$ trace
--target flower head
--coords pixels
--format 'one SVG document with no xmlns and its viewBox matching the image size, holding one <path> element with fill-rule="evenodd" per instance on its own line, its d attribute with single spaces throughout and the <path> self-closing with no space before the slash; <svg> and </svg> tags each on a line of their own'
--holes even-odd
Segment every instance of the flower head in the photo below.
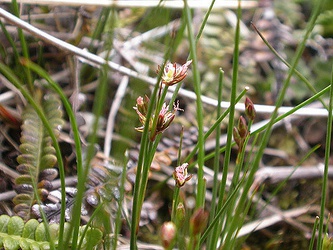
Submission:
<svg viewBox="0 0 333 250">
<path fill-rule="evenodd" d="M 190 60 L 181 66 L 177 66 L 177 64 L 175 63 L 170 63 L 170 62 L 165 65 L 164 70 L 162 77 L 162 83 L 163 83 L 168 86 L 171 86 L 182 81 L 187 75 L 188 67 L 192 62 L 192 60 Z M 159 65 L 158 68 L 156 72 L 159 73 L 161 69 L 161 68 Z"/>
<path fill-rule="evenodd" d="M 144 98 L 140 96 L 137 99 L 136 105 L 137 106 L 133 107 L 136 111 L 139 117 L 139 119 L 142 125 L 145 125 L 146 121 L 147 110 L 148 110 L 149 99 L 146 95 L 145 98 Z M 142 127 L 136 128 L 137 131 L 143 132 L 144 126 L 140 126 Z"/>
<path fill-rule="evenodd" d="M 136 108 L 142 115 L 146 116 L 148 109 L 148 105 L 150 100 L 146 94 L 144 98 L 140 96 L 137 99 Z"/>
<path fill-rule="evenodd" d="M 181 187 L 188 181 L 192 178 L 192 175 L 188 175 L 187 171 L 188 163 L 184 163 L 180 166 L 176 167 L 173 173 L 173 178 L 175 179 L 177 187 Z"/>
<path fill-rule="evenodd" d="M 159 112 L 157 119 L 156 127 L 153 130 L 152 126 L 153 127 L 154 116 L 151 117 L 148 124 L 149 128 L 148 128 L 151 133 L 151 140 L 153 141 L 155 138 L 157 134 L 162 133 L 168 128 L 173 120 L 174 120 L 176 112 L 183 109 L 179 109 L 179 104 L 174 104 L 174 108 L 170 111 L 167 104 L 165 102 L 162 106 L 161 110 Z M 137 98 L 137 102 L 135 107 L 134 108 L 136 111 L 139 117 L 140 123 L 141 121 L 142 126 L 134 129 L 142 133 L 147 122 L 146 119 L 147 111 L 148 109 L 149 99 L 146 95 L 144 99 L 141 96 Z"/>
<path fill-rule="evenodd" d="M 177 105 L 174 105 L 174 109 L 171 111 L 169 111 L 167 106 L 166 103 L 164 103 L 161 110 L 160 111 L 157 122 L 156 131 L 157 133 L 161 133 L 167 129 L 170 125 L 173 120 L 174 120 L 176 111 L 181 110 L 179 107 L 179 106 L 178 102 Z"/>
</svg>

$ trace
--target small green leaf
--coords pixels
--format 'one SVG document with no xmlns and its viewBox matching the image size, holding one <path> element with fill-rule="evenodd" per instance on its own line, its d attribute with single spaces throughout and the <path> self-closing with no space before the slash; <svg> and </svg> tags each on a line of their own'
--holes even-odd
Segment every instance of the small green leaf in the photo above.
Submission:
<svg viewBox="0 0 333 250">
<path fill-rule="evenodd" d="M 98 229 L 94 228 L 89 228 L 91 229 L 88 229 L 85 237 L 87 242 L 86 245 L 87 249 L 91 249 L 95 246 L 101 242 L 103 236 L 102 232 Z"/>
<path fill-rule="evenodd" d="M 0 218 L 0 232 L 7 233 L 8 221 L 9 223 L 10 217 L 7 215 L 1 215 Z"/>
<path fill-rule="evenodd" d="M 12 216 L 8 223 L 8 230 L 7 230 L 9 235 L 19 235 L 19 237 L 22 233 L 24 228 L 24 222 L 21 217 L 16 216 Z"/>
<path fill-rule="evenodd" d="M 19 244 L 22 250 L 30 250 L 30 245 L 28 241 L 26 239 L 22 238 L 21 237 L 20 242 Z"/>
<path fill-rule="evenodd" d="M 27 163 L 33 165 L 33 166 L 36 165 L 36 160 L 35 155 L 27 154 L 22 154 L 17 157 L 17 162 L 20 164 Z"/>
<path fill-rule="evenodd" d="M 55 241 L 59 240 L 58 239 L 59 233 L 59 224 L 51 224 L 50 226 L 49 224 L 50 233 L 50 237 Z"/>
<path fill-rule="evenodd" d="M 15 179 L 15 183 L 16 185 L 25 184 L 30 184 L 31 186 L 32 182 L 32 177 L 29 175 L 22 175 L 20 176 Z"/>
<path fill-rule="evenodd" d="M 37 228 L 35 232 L 35 237 L 36 241 L 48 241 L 47 237 L 44 223 L 40 223 Z"/>
<path fill-rule="evenodd" d="M 36 242 L 32 242 L 30 245 L 30 250 L 38 250 L 42 249 L 41 244 L 40 244 Z"/>
<path fill-rule="evenodd" d="M 28 143 L 22 143 L 19 147 L 21 153 L 24 154 L 30 154 L 35 153 L 36 148 L 35 145 Z"/>
<path fill-rule="evenodd" d="M 18 240 L 11 237 L 6 237 L 3 242 L 3 245 L 6 250 L 18 250 L 20 247 L 19 242 Z"/>
<path fill-rule="evenodd" d="M 27 221 L 24 227 L 22 235 L 23 238 L 35 239 L 35 232 L 39 224 L 39 222 L 35 219 L 29 219 L 31 220 Z"/>
<path fill-rule="evenodd" d="M 50 244 L 46 242 L 44 244 L 44 242 L 40 244 L 40 249 L 45 250 L 49 250 L 50 248 Z"/>
<path fill-rule="evenodd" d="M 43 153 L 46 154 L 50 154 L 55 155 L 55 150 L 53 146 L 45 146 L 43 149 Z"/>
<path fill-rule="evenodd" d="M 31 200 L 31 195 L 23 193 L 21 194 L 20 194 L 14 197 L 13 200 L 12 200 L 15 205 L 22 204 L 28 204 Z"/>
<path fill-rule="evenodd" d="M 47 154 L 48 155 L 44 155 L 41 160 L 41 168 L 44 169 L 52 167 L 56 164 L 57 160 L 56 156 L 55 155 Z"/>
</svg>

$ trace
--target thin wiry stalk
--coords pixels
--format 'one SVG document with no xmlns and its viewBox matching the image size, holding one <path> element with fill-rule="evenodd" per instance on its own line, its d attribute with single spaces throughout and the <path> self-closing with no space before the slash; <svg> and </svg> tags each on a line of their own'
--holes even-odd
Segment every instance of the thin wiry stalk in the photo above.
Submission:
<svg viewBox="0 0 333 250">
<path fill-rule="evenodd" d="M 173 197 L 172 209 L 171 220 L 172 222 L 176 223 L 176 219 L 175 218 L 178 205 L 179 201 L 180 186 L 179 188 L 178 185 L 175 185 L 175 187 Z M 177 166 L 180 166 L 181 162 L 181 153 L 182 149 L 183 135 L 184 130 L 183 126 L 181 132 L 180 136 L 180 140 L 178 152 Z"/>
<path fill-rule="evenodd" d="M 198 42 L 201 37 L 202 34 L 204 30 L 204 28 L 207 22 L 211 12 L 213 8 L 216 1 L 214 0 L 213 0 L 210 5 L 207 12 L 206 13 L 204 18 L 202 22 L 202 24 L 199 29 L 198 34 L 197 34 L 195 42 L 196 44 L 196 46 Z"/>
<path fill-rule="evenodd" d="M 216 201 L 218 194 L 218 189 L 219 185 L 218 176 L 220 169 L 220 152 L 219 154 L 220 140 L 221 130 L 220 126 L 216 126 L 216 134 L 215 138 L 216 142 L 215 146 L 214 167 L 213 166 L 214 172 L 213 188 L 212 193 L 212 202 L 210 212 L 209 224 L 211 224 L 214 218 L 216 209 Z M 218 102 L 221 102 L 222 100 L 223 85 L 224 71 L 220 68 L 219 75 L 218 97 Z M 214 241 L 213 236 L 213 234 L 210 234 L 207 243 L 207 249 L 210 249 Z M 221 114 L 221 107 L 219 104 L 217 107 L 217 117 L 216 119 L 218 120 Z"/>
<path fill-rule="evenodd" d="M 316 232 L 318 228 L 319 221 L 319 217 L 317 216 L 316 215 L 315 221 L 313 227 L 313 229 L 311 238 L 309 246 L 309 250 L 313 250 L 314 249 L 314 245 L 316 237 Z"/>
<path fill-rule="evenodd" d="M 78 249 L 81 249 L 83 242 L 85 238 L 85 236 L 89 228 L 89 225 L 91 225 L 93 221 L 94 218 L 97 217 L 98 214 L 105 204 L 102 201 L 95 209 L 91 215 L 88 222 L 87 223 L 85 228 L 81 235 L 80 240 L 78 245 Z"/>
<path fill-rule="evenodd" d="M 122 211 L 122 206 L 125 195 L 125 185 L 127 174 L 126 169 L 127 171 L 127 158 L 126 161 L 123 162 L 123 166 L 121 178 L 120 189 L 120 196 L 118 200 L 118 207 L 115 221 L 115 225 L 113 243 L 113 249 L 115 250 L 117 249 L 118 241 L 118 234 L 120 233 L 122 222 L 122 217 L 121 219 Z"/>
<path fill-rule="evenodd" d="M 326 197 L 327 193 L 328 183 L 328 172 L 330 157 L 331 152 L 330 151 L 331 147 L 332 125 L 333 117 L 332 112 L 329 112 L 327 124 L 326 139 L 325 155 L 324 168 L 324 172 L 322 182 L 323 180 L 322 187 L 321 202 L 319 223 L 318 236 L 317 249 L 322 249 L 322 238 L 325 214 Z M 331 85 L 330 94 L 329 109 L 327 109 L 333 111 L 333 66 L 332 64 L 331 79 Z"/>
<path fill-rule="evenodd" d="M 191 13 L 186 0 L 184 0 L 184 5 L 185 19 L 187 24 L 187 28 L 189 40 L 190 48 L 190 55 L 192 60 L 193 70 L 193 75 L 194 87 L 196 95 L 197 118 L 198 130 L 198 169 L 197 178 L 198 180 L 197 187 L 196 208 L 203 207 L 205 202 L 203 170 L 205 150 L 204 152 L 204 144 L 203 121 L 203 108 L 201 98 L 200 73 L 199 73 L 197 55 L 195 38 L 193 32 Z"/>
<path fill-rule="evenodd" d="M 227 132 L 227 139 L 224 158 L 222 179 L 219 190 L 219 198 L 218 202 L 217 209 L 221 208 L 223 204 L 223 199 L 225 192 L 226 184 L 227 180 L 228 168 L 230 161 L 231 152 L 232 144 L 232 137 L 235 112 L 236 96 L 237 87 L 238 71 L 239 50 L 240 36 L 240 28 L 241 10 L 240 1 L 239 4 L 237 14 L 237 21 L 235 33 L 235 39 L 233 63 L 232 84 L 231 94 L 230 99 L 230 107 L 229 120 Z M 221 218 L 220 222 L 216 224 L 214 228 L 214 232 L 212 237 L 214 241 L 212 247 L 216 248 L 218 239 L 223 226 L 223 222 L 224 218 Z M 222 239 L 224 239 L 225 235 L 222 235 Z M 225 246 L 228 248 L 228 245 Z"/>
<path fill-rule="evenodd" d="M 167 87 L 166 85 L 161 97 L 159 94 L 162 76 L 167 60 L 171 53 L 172 46 L 169 46 L 169 49 L 165 53 L 164 58 L 166 58 L 160 70 L 158 75 L 157 80 L 154 85 L 154 89 L 150 98 L 146 119 L 147 123 L 144 127 L 140 143 L 140 149 L 138 161 L 137 166 L 137 170 L 133 193 L 133 206 L 132 211 L 131 230 L 130 245 L 130 249 L 133 250 L 137 249 L 137 232 L 139 225 L 141 210 L 144 199 L 147 184 L 148 176 L 149 169 L 155 153 L 156 149 L 162 135 L 157 135 L 154 141 L 152 143 L 148 124 L 150 120 L 153 115 L 153 109 L 155 106 L 156 111 L 153 123 L 153 127 L 156 126 L 159 111 L 163 104 L 165 97 L 167 93 Z M 170 45 L 172 45 L 172 40 Z"/>
</svg>

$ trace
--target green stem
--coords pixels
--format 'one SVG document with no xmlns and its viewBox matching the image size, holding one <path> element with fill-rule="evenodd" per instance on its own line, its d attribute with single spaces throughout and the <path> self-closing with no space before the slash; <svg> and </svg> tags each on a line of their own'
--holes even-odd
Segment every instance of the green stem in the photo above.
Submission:
<svg viewBox="0 0 333 250">
<path fill-rule="evenodd" d="M 327 127 L 326 138 L 325 157 L 324 170 L 323 177 L 321 201 L 320 214 L 319 225 L 318 236 L 317 249 L 322 249 L 323 240 L 322 240 L 325 212 L 325 207 L 327 194 L 328 182 L 328 172 L 330 157 L 331 142 L 332 130 L 332 120 L 333 122 L 332 112 L 329 112 L 328 116 Z M 331 81 L 330 97 L 329 102 L 329 108 L 328 110 L 332 111 L 333 109 L 333 66 L 332 64 Z"/>
<path fill-rule="evenodd" d="M 187 3 L 187 0 L 184 0 L 184 5 L 185 17 L 186 21 L 190 47 L 190 54 L 192 59 L 193 71 L 194 88 L 196 95 L 197 118 L 198 128 L 198 169 L 197 176 L 198 180 L 197 191 L 196 204 L 196 208 L 203 207 L 205 201 L 204 178 L 203 179 L 204 174 L 203 169 L 205 152 L 204 149 L 204 144 L 203 121 L 203 108 L 201 98 L 200 81 L 200 77 L 198 67 L 198 63 L 196 53 L 196 43 L 194 37 L 192 24 L 192 20 L 190 10 Z"/>
<path fill-rule="evenodd" d="M 172 211 L 171 217 L 171 221 L 175 223 L 176 225 L 176 221 L 175 217 L 178 206 L 179 200 L 180 186 L 179 188 L 176 184 L 175 187 L 173 198 Z M 183 126 L 180 135 L 180 140 L 178 152 L 177 166 L 180 166 L 182 148 L 183 136 L 184 129 Z"/>
<path fill-rule="evenodd" d="M 144 128 L 140 144 L 140 149 L 138 161 L 137 166 L 137 170 L 133 193 L 133 205 L 132 214 L 131 225 L 130 250 L 137 250 L 137 235 L 138 225 L 140 217 L 141 208 L 140 201 L 144 198 L 139 196 L 141 192 L 140 190 L 142 181 L 142 177 L 143 171 L 149 171 L 149 169 L 144 169 L 144 165 L 151 152 L 147 152 L 148 145 L 149 141 L 149 125 L 143 127 Z M 146 121 L 150 120 L 152 116 L 153 108 L 155 104 L 156 99 L 159 88 L 159 84 L 157 83 L 154 88 L 153 92 L 151 96 L 146 117 Z M 158 83 L 161 79 L 162 73 L 161 71 L 158 77 Z"/>
<path fill-rule="evenodd" d="M 228 127 L 227 132 L 227 138 L 223 168 L 222 178 L 219 191 L 219 198 L 217 206 L 219 210 L 223 205 L 223 198 L 225 193 L 229 163 L 230 163 L 231 150 L 232 146 L 232 137 L 234 122 L 235 111 L 236 97 L 237 86 L 238 72 L 239 50 L 240 36 L 240 28 L 241 10 L 240 1 L 238 1 L 237 17 L 237 21 L 235 33 L 235 43 L 233 61 L 232 87 L 231 91 L 230 104 L 230 110 Z M 211 247 L 215 248 L 217 246 L 217 242 L 218 238 L 223 226 L 222 221 L 216 225 L 213 234 L 214 243 Z M 224 237 L 222 234 L 222 240 Z"/>
<path fill-rule="evenodd" d="M 176 224 L 176 213 L 179 201 L 179 197 L 180 189 L 176 184 L 173 196 L 172 211 L 171 217 L 171 221 Z"/>
<path fill-rule="evenodd" d="M 312 235 L 309 246 L 309 250 L 313 250 L 314 248 L 314 244 L 316 236 L 316 232 L 318 227 L 319 222 L 319 218 L 320 217 L 316 216 L 313 228 Z"/>
<path fill-rule="evenodd" d="M 220 142 L 221 129 L 220 126 L 216 126 L 215 144 L 214 159 L 214 177 L 213 181 L 212 200 L 210 212 L 209 223 L 207 224 L 211 224 L 214 218 L 216 209 L 216 202 L 218 193 L 218 189 L 219 185 L 218 176 L 220 169 L 220 156 L 219 152 Z M 222 95 L 223 87 L 224 71 L 220 68 L 219 75 L 218 97 L 217 116 L 217 121 L 221 115 L 221 107 L 220 103 L 222 102 Z M 210 234 L 210 236 L 208 239 L 207 245 L 207 249 L 211 249 L 212 243 L 214 242 L 213 235 L 214 234 Z"/>
<path fill-rule="evenodd" d="M 118 206 L 115 223 L 115 227 L 114 234 L 115 232 L 114 239 L 112 239 L 113 243 L 113 249 L 115 250 L 117 249 L 118 241 L 118 235 L 120 232 L 122 221 L 121 216 L 122 206 L 124 198 L 125 192 L 125 185 L 127 174 L 126 169 L 127 171 L 127 158 L 126 160 L 126 164 L 124 161 L 121 177 L 120 196 L 118 200 Z"/>
</svg>

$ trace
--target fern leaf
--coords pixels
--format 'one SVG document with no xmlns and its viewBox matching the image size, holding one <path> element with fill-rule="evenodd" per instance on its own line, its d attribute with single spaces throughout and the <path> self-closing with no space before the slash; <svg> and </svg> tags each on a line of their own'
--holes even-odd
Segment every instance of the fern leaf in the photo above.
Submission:
<svg viewBox="0 0 333 250">
<path fill-rule="evenodd" d="M 22 123 L 21 144 L 19 147 L 21 154 L 17 159 L 18 162 L 17 171 L 22 174 L 15 180 L 17 195 L 13 200 L 14 204 L 16 205 L 14 209 L 18 215 L 27 220 L 32 217 L 30 215 L 31 208 L 37 199 L 34 194 L 33 187 L 38 187 L 37 193 L 38 193 L 41 200 L 47 199 L 48 193 L 47 189 L 52 187 L 50 182 L 57 176 L 56 170 L 52 168 L 56 165 L 57 161 L 55 154 L 55 150 L 52 144 L 52 141 L 47 131 L 44 127 L 42 122 L 33 107 L 28 104 L 25 109 L 22 115 L 23 125 Z M 45 95 L 43 99 L 41 92 L 36 91 L 37 95 L 36 99 L 38 100 L 42 107 L 54 132 L 58 135 L 63 123 L 62 117 L 61 102 L 55 95 Z"/>
</svg>

